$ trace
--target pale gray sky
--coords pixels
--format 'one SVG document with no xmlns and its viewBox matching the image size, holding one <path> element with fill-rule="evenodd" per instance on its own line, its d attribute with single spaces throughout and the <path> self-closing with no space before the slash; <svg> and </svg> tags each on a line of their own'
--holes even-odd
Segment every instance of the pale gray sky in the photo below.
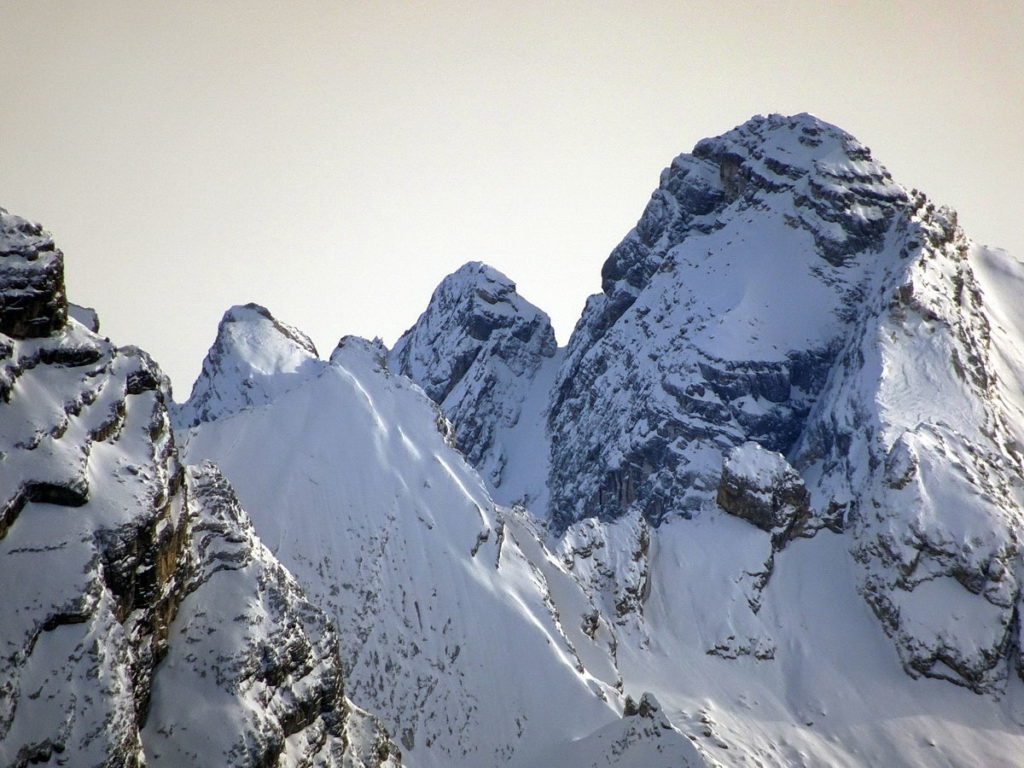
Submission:
<svg viewBox="0 0 1024 768">
<path fill-rule="evenodd" d="M 0 126 L 0 207 L 44 223 L 65 251 L 70 298 L 98 309 L 105 332 L 116 342 L 147 348 L 172 376 L 179 400 L 187 396 L 222 312 L 232 304 L 255 300 L 311 335 L 326 355 L 341 334 L 380 335 L 389 345 L 417 317 L 439 279 L 469 259 L 487 260 L 517 281 L 523 294 L 551 314 L 563 344 L 588 294 L 598 290 L 600 264 L 637 219 L 664 166 L 704 136 L 719 134 L 757 113 L 809 111 L 859 137 L 901 182 L 956 208 L 969 235 L 1023 256 L 1024 3 L 956 0 L 581 2 L 122 1 L 66 2 L 0 2 L 0 65 L 4 80 Z"/>
</svg>

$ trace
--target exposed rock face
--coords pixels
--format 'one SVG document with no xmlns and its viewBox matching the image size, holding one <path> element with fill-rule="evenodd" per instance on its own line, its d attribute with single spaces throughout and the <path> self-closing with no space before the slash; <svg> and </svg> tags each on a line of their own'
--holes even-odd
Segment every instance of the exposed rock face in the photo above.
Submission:
<svg viewBox="0 0 1024 768">
<path fill-rule="evenodd" d="M 188 483 L 193 516 L 191 554 L 195 564 L 173 627 L 175 641 L 165 662 L 157 671 L 152 702 L 143 735 L 148 765 L 210 764 L 256 766 L 313 765 L 351 768 L 398 767 L 401 757 L 378 721 L 345 701 L 342 684 L 342 666 L 335 629 L 324 613 L 309 603 L 296 581 L 258 540 L 230 485 L 212 464 L 189 468 Z"/>
<path fill-rule="evenodd" d="M 175 427 L 185 427 L 227 416 L 244 409 L 267 403 L 279 393 L 292 388 L 307 377 L 318 373 L 324 366 L 312 341 L 299 330 L 274 318 L 265 307 L 252 303 L 230 308 L 223 317 L 218 327 L 216 338 L 206 357 L 187 404 L 174 407 L 173 416 Z"/>
<path fill-rule="evenodd" d="M 67 303 L 64 290 L 63 271 L 63 256 L 47 233 L 38 225 L 11 214 L 0 208 L 0 317 L 0 332 L 14 338 L 28 338 L 45 337 L 62 326 L 67 316 Z"/>
<path fill-rule="evenodd" d="M 748 442 L 733 449 L 724 462 L 716 499 L 719 506 L 728 513 L 746 520 L 765 531 L 775 533 L 781 543 L 791 536 L 798 527 L 805 523 L 810 515 L 810 498 L 802 478 L 780 454 L 766 450 L 756 443 Z"/>
<path fill-rule="evenodd" d="M 5 216 L 0 252 L 20 254 L 23 281 L 3 282 L 0 294 L 12 334 L 0 335 L 0 545 L 4 587 L 0 603 L 0 764 L 20 767 L 52 760 L 80 765 L 137 766 L 147 764 L 148 735 L 174 745 L 176 721 L 149 721 L 155 699 L 186 709 L 208 694 L 218 695 L 218 713 L 237 726 L 235 748 L 222 754 L 201 740 L 176 748 L 195 765 L 263 766 L 397 764 L 397 754 L 382 736 L 370 738 L 372 759 L 348 763 L 366 745 L 347 741 L 346 706 L 340 696 L 341 669 L 329 625 L 305 603 L 281 567 L 257 544 L 225 485 L 208 469 L 193 476 L 193 499 L 173 441 L 167 410 L 169 383 L 149 357 L 133 347 L 117 348 L 67 315 L 59 253 L 39 227 Z M 199 622 L 199 613 L 215 603 L 217 630 L 193 638 L 208 654 L 202 660 L 174 628 L 176 619 Z M 256 597 L 265 600 L 265 609 L 242 626 L 224 627 L 224 622 L 245 613 Z M 222 668 L 213 691 L 197 681 L 212 657 Z M 267 702 L 267 712 L 255 718 L 248 708 L 253 701 Z M 160 694 L 158 680 L 166 673 L 176 682 Z M 276 656 L 266 654 L 271 639 L 285 643 Z M 40 287 L 25 304 L 25 285 Z M 365 734 L 373 730 L 357 723 L 352 727 Z"/>
<path fill-rule="evenodd" d="M 435 291 L 426 309 L 414 325 L 399 339 L 389 357 L 390 368 L 411 378 L 439 405 L 455 427 L 456 445 L 479 471 L 495 485 L 500 485 L 507 457 L 503 446 L 495 440 L 500 429 L 514 427 L 519 419 L 529 379 L 534 376 L 544 360 L 556 354 L 555 338 L 548 316 L 517 294 L 515 284 L 497 270 L 473 261 L 445 278 Z"/>
<path fill-rule="evenodd" d="M 772 117 L 755 119 L 717 138 L 701 141 L 690 155 L 680 155 L 662 175 L 661 183 L 636 227 L 611 254 L 602 271 L 603 293 L 590 298 L 570 342 L 550 406 L 552 520 L 560 528 L 590 514 L 609 520 L 635 507 L 656 525 L 668 515 L 688 516 L 714 503 L 723 452 L 750 439 L 786 455 L 800 435 L 872 273 L 882 258 L 886 234 L 907 207 L 907 195 L 851 136 L 810 116 Z"/>
<path fill-rule="evenodd" d="M 615 625 L 642 632 L 643 604 L 649 593 L 650 585 L 650 527 L 639 514 L 633 513 L 617 520 L 615 525 L 603 525 L 592 519 L 580 521 L 565 531 L 558 543 L 558 552 L 567 568 L 579 578 L 604 616 Z"/>
<path fill-rule="evenodd" d="M 590 299 L 567 351 L 554 350 L 547 317 L 518 297 L 510 280 L 476 263 L 445 279 L 424 315 L 389 355 L 380 343 L 345 337 L 325 363 L 303 336 L 252 304 L 228 311 L 191 401 L 178 411 L 184 456 L 217 459 L 291 576 L 260 543 L 227 482 L 212 466 L 182 468 L 167 426 L 167 384 L 148 356 L 97 339 L 95 314 L 64 304 L 57 253 L 43 231 L 19 220 L 5 225 L 0 251 L 14 256 L 0 361 L 0 765 L 74 761 L 100 765 L 396 765 L 399 757 L 378 724 L 344 699 L 338 658 L 345 658 L 347 693 L 384 716 L 416 765 L 827 765 L 1016 764 L 1024 746 L 1020 621 L 1024 556 L 1024 262 L 968 242 L 951 212 L 895 185 L 862 145 L 833 126 L 802 116 L 758 118 L 675 159 L 639 223 L 605 263 L 603 293 Z M 548 507 L 525 474 L 548 477 L 551 521 L 531 517 Z M 461 448 L 492 481 L 489 489 L 453 448 L 445 407 Z M 636 704 L 625 692 L 657 691 Z"/>
<path fill-rule="evenodd" d="M 839 130 L 807 116 L 752 120 L 674 160 L 640 222 L 604 265 L 604 293 L 590 299 L 568 349 L 551 405 L 551 515 L 559 530 L 589 514 L 608 521 L 638 511 L 657 525 L 669 515 L 691 516 L 716 505 L 773 533 L 773 552 L 756 578 L 750 607 L 756 611 L 778 547 L 804 530 L 850 528 L 850 549 L 861 566 L 860 589 L 898 647 L 908 673 L 949 679 L 979 692 L 1002 690 L 1019 642 L 1022 431 L 1019 363 L 1024 326 L 1007 285 L 1019 289 L 1024 271 L 1004 256 L 972 246 L 957 226 L 954 214 L 896 186 L 863 146 Z M 772 452 L 776 458 L 755 470 L 743 465 Z M 958 605 L 952 618 L 941 606 Z"/>
</svg>

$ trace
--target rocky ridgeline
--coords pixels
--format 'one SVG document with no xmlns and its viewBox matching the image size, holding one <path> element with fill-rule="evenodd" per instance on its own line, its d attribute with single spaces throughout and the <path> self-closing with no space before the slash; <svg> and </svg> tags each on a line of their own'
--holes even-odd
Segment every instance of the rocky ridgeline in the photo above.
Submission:
<svg viewBox="0 0 1024 768">
<path fill-rule="evenodd" d="M 517 425 L 526 391 L 522 383 L 534 376 L 545 358 L 554 356 L 557 344 L 548 316 L 517 294 L 515 284 L 497 270 L 473 261 L 445 278 L 435 291 L 426 309 L 414 325 L 399 339 L 389 357 L 390 368 L 411 378 L 439 405 L 455 426 L 455 444 L 493 485 L 500 485 L 507 458 L 503 447 L 495 442 L 497 429 Z"/>
<path fill-rule="evenodd" d="M 39 227 L 0 210 L 0 464 L 0 540 L 4 573 L 0 616 L 0 764 L 18 766 L 50 761 L 80 765 L 135 766 L 159 759 L 149 751 L 189 756 L 193 765 L 398 765 L 397 753 L 378 729 L 352 720 L 341 694 L 341 670 L 330 626 L 301 597 L 280 566 L 259 545 L 226 488 L 209 468 L 189 475 L 179 461 L 168 419 L 169 386 L 152 359 L 134 347 L 117 348 L 68 315 L 60 251 Z M 215 742 L 196 740 L 168 714 L 206 697 L 217 689 L 219 722 L 233 726 Z M 189 643 L 204 605 L 215 611 L 198 647 Z M 243 618 L 255 598 L 269 606 L 258 622 Z M 219 669 L 210 679 L 202 670 L 215 659 Z M 271 648 L 278 639 L 287 640 L 286 653 Z M 265 710 L 252 709 L 253 700 L 268 704 Z M 359 739 L 348 739 L 348 731 L 364 733 Z"/>
<path fill-rule="evenodd" d="M 825 528 L 845 533 L 860 570 L 858 587 L 892 639 L 909 674 L 943 678 L 982 693 L 1002 691 L 1019 643 L 1024 414 L 1019 395 L 1019 356 L 1024 323 L 990 301 L 1002 289 L 1015 307 L 1024 284 L 1012 258 L 972 245 L 957 225 L 955 214 L 898 185 L 854 137 L 812 116 L 756 117 L 722 136 L 703 140 L 667 168 L 640 219 L 602 267 L 602 293 L 590 297 L 560 364 L 548 408 L 550 523 L 565 561 L 619 625 L 643 608 L 650 570 L 649 525 L 723 511 L 759 526 L 772 538 L 747 600 L 755 612 L 778 553 L 789 541 Z M 455 425 L 472 423 L 472 435 L 530 386 L 523 378 L 501 391 L 480 387 L 449 413 Z M 450 325 L 455 338 L 408 333 L 426 343 L 417 380 L 434 382 L 427 394 L 446 392 L 453 379 L 439 359 L 446 348 L 469 344 L 462 324 Z M 494 460 L 485 440 L 467 450 L 478 467 Z"/>
</svg>

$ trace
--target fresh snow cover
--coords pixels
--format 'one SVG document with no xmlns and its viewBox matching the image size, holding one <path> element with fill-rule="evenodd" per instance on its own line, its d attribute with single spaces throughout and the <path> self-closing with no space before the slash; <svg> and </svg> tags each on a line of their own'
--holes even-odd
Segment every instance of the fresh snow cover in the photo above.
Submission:
<svg viewBox="0 0 1024 768">
<path fill-rule="evenodd" d="M 277 320 L 263 307 L 252 303 L 230 308 L 223 317 L 218 327 L 216 339 L 207 356 L 188 402 L 174 409 L 173 419 L 176 426 L 188 426 L 229 415 L 251 406 L 271 401 L 276 395 L 291 389 L 307 377 L 314 375 L 324 366 L 312 341 L 300 331 Z M 233 386 L 212 387 L 213 379 L 232 382 Z"/>
<path fill-rule="evenodd" d="M 785 455 L 792 447 L 876 273 L 897 256 L 884 238 L 907 196 L 853 137 L 808 115 L 757 117 L 720 137 L 699 142 L 691 154 L 681 155 L 666 169 L 639 222 L 613 252 L 602 269 L 602 293 L 590 298 L 570 341 L 552 395 L 549 417 L 551 431 L 550 516 L 560 529 L 589 514 L 610 518 L 635 505 L 652 521 L 712 508 L 723 451 L 751 439 Z M 867 221 L 851 212 L 850 203 L 871 204 L 880 214 Z"/>
<path fill-rule="evenodd" d="M 346 692 L 357 704 L 382 717 L 403 748 L 403 758 L 409 766 L 535 765 L 534 755 L 617 720 L 621 706 L 610 631 L 574 581 L 515 512 L 495 507 L 478 476 L 441 433 L 446 421 L 418 387 L 384 367 L 384 348 L 361 339 L 345 338 L 323 371 L 268 403 L 178 433 L 188 461 L 214 460 L 230 479 L 261 536 L 317 603 L 335 618 L 346 660 Z"/>
<path fill-rule="evenodd" d="M 730 452 L 724 463 L 724 467 L 738 477 L 746 479 L 771 482 L 784 476 L 790 468 L 789 463 L 779 454 L 765 449 L 757 443 L 752 441 L 747 441 Z"/>
<path fill-rule="evenodd" d="M 73 748 L 95 763 L 110 749 L 158 764 L 253 763 L 262 749 L 284 765 L 398 765 L 397 749 L 366 710 L 380 717 L 411 768 L 517 766 L 1015 766 L 1024 754 L 1024 667 L 1019 654 L 1024 552 L 1024 261 L 969 241 L 952 212 L 897 184 L 856 138 L 810 115 L 769 115 L 702 142 L 668 167 L 637 225 L 614 250 L 566 348 L 556 350 L 549 320 L 498 271 L 474 261 L 444 279 L 417 322 L 389 352 L 381 343 L 345 336 L 327 362 L 301 333 L 254 304 L 228 310 L 188 403 L 174 407 L 174 435 L 167 431 L 166 382 L 144 353 L 98 339 L 91 313 L 65 303 L 59 253 L 39 227 L 1 212 L 9 269 L 0 262 L 0 290 L 18 299 L 3 306 L 2 377 L 0 545 L 16 578 L 0 606 L 0 672 L 0 756 L 19 765 Z M 161 576 L 126 619 L 118 579 L 154 569 Z M 140 515 L 154 526 L 139 560 L 125 532 Z M 168 546 L 179 554 L 175 571 L 164 566 Z"/>
<path fill-rule="evenodd" d="M 685 768 L 706 764 L 699 752 L 681 732 L 674 728 L 661 711 L 659 702 L 650 694 L 645 694 L 636 709 L 619 721 L 608 725 L 592 734 L 559 747 L 544 756 L 538 764 L 552 766 L 578 766 L 582 768 L 598 768 L 602 766 L 642 766 L 646 768 Z"/>
</svg>

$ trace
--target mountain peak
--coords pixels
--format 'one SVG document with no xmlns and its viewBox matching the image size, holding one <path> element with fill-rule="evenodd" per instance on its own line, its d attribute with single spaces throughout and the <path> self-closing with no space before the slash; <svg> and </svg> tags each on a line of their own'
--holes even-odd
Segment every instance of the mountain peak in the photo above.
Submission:
<svg viewBox="0 0 1024 768">
<path fill-rule="evenodd" d="M 320 357 L 310 338 L 294 327 L 277 320 L 265 306 L 250 302 L 246 304 L 233 306 L 225 312 L 218 329 L 218 341 L 232 344 L 239 352 L 244 352 L 255 365 L 266 366 L 261 369 L 268 373 L 286 369 L 289 356 L 281 357 L 282 352 L 297 349 L 314 358 Z M 257 356 L 268 354 L 273 356 L 260 360 Z M 269 341 L 271 349 L 265 349 Z"/>
<path fill-rule="evenodd" d="M 602 293 L 591 298 L 569 343 L 550 410 L 550 426 L 561 449 L 552 456 L 554 517 L 564 522 L 587 513 L 613 517 L 639 503 L 653 522 L 670 510 L 689 515 L 710 504 L 724 450 L 750 439 L 786 455 L 800 432 L 838 350 L 861 314 L 871 287 L 921 247 L 924 238 L 916 234 L 915 212 L 927 208 L 923 198 L 910 196 L 852 135 L 809 114 L 757 116 L 718 136 L 702 140 L 666 167 L 637 225 L 612 252 L 602 268 Z M 595 459 L 604 456 L 608 472 L 594 477 Z M 586 489 L 573 484 L 587 476 Z"/>
<path fill-rule="evenodd" d="M 227 310 L 218 326 L 217 336 L 207 355 L 188 402 L 175 408 L 174 419 L 176 426 L 182 428 L 225 417 L 245 408 L 264 404 L 310 375 L 315 375 L 324 366 L 312 341 L 299 330 L 276 319 L 267 308 L 254 303 L 234 306 Z"/>
<path fill-rule="evenodd" d="M 456 443 L 474 465 L 495 484 L 499 484 L 505 460 L 502 450 L 492 451 L 496 430 L 517 424 L 526 388 L 520 385 L 534 376 L 544 360 L 553 357 L 557 347 L 549 316 L 518 294 L 515 283 L 498 270 L 480 262 L 469 262 L 444 278 L 434 292 L 427 307 L 415 324 L 399 339 L 389 357 L 389 367 L 418 383 L 456 426 Z M 486 457 L 488 467 L 480 466 Z"/>
<path fill-rule="evenodd" d="M 476 340 L 486 342 L 496 330 L 509 328 L 517 323 L 517 318 L 530 322 L 537 320 L 539 329 L 550 328 L 550 322 L 546 315 L 518 294 L 516 284 L 499 270 L 479 261 L 472 261 L 465 264 L 442 280 L 432 296 L 427 309 L 410 332 L 414 331 L 432 311 L 456 309 L 458 322 L 463 323 L 465 331 Z M 440 392 L 428 392 L 431 396 L 438 395 L 444 399 Z M 453 386 L 458 382 L 449 382 Z"/>
<path fill-rule="evenodd" d="M 47 336 L 63 326 L 67 318 L 67 301 L 64 288 L 63 255 L 56 247 L 51 237 L 39 225 L 0 209 L 0 332 L 15 338 L 34 338 Z"/>
</svg>

